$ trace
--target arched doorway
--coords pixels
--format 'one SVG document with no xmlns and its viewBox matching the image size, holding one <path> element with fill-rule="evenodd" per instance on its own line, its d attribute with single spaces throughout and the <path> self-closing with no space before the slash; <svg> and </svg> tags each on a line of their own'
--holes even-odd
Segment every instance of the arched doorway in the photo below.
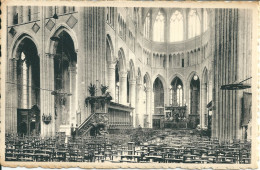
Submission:
<svg viewBox="0 0 260 170">
<path fill-rule="evenodd" d="M 17 74 L 17 105 L 18 103 L 17 110 L 17 133 L 21 135 L 36 135 L 40 134 L 40 113 L 39 109 L 40 101 L 40 62 L 37 49 L 35 44 L 32 40 L 28 38 L 24 38 L 18 46 L 17 56 L 17 66 L 16 70 Z M 33 108 L 38 108 L 36 109 Z"/>
<path fill-rule="evenodd" d="M 76 88 L 77 76 L 76 72 L 77 68 L 77 57 L 73 41 L 69 34 L 65 31 L 61 31 L 58 36 L 60 41 L 56 41 L 54 46 L 56 47 L 54 53 L 54 89 L 55 89 L 52 93 L 55 97 L 55 109 L 56 127 L 56 131 L 61 131 L 61 126 L 68 127 L 70 126 L 72 114 L 76 113 L 75 107 L 76 105 Z"/>
<path fill-rule="evenodd" d="M 200 106 L 200 80 L 198 76 L 198 75 L 195 74 L 192 78 L 190 82 L 190 122 L 190 127 L 195 129 L 200 122 L 199 114 Z"/>
<path fill-rule="evenodd" d="M 164 89 L 162 81 L 157 77 L 154 82 L 153 85 L 153 89 L 154 103 L 154 107 L 153 124 L 153 128 L 154 128 L 158 129 L 162 127 L 161 124 L 161 119 L 163 115 L 164 117 Z"/>
</svg>

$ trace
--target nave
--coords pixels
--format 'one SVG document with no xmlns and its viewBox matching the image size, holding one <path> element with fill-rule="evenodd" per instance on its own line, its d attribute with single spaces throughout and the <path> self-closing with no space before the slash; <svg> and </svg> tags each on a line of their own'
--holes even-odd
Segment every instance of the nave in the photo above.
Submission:
<svg viewBox="0 0 260 170">
<path fill-rule="evenodd" d="M 252 9 L 224 8 L 190 8 L 114 7 L 44 6 L 8 6 L 7 54 L 4 59 L 6 65 L 5 76 L 4 110 L 5 136 L 5 161 L 56 162 L 111 162 L 116 163 L 125 162 L 196 163 L 210 163 L 249 164 L 255 150 L 251 148 L 257 128 L 253 127 L 255 119 L 256 108 L 253 104 L 255 99 L 252 64 L 254 60 L 252 45 L 253 29 L 253 13 Z"/>
</svg>

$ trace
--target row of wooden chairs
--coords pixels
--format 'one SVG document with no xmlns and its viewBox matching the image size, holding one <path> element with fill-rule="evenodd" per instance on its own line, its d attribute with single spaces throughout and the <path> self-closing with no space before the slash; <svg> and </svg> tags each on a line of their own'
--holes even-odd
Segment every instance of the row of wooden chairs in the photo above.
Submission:
<svg viewBox="0 0 260 170">
<path fill-rule="evenodd" d="M 32 161 L 43 162 L 47 161 L 60 162 L 93 162 L 100 161 L 123 162 L 146 162 L 183 163 L 250 163 L 251 159 L 251 142 L 243 141 L 234 141 L 231 143 L 221 143 L 216 139 L 210 139 L 206 137 L 193 134 L 188 131 L 174 133 L 170 131 L 158 131 L 154 132 L 148 131 L 147 134 L 157 134 L 138 144 L 131 142 L 131 135 L 117 134 L 109 134 L 105 136 L 93 137 L 88 136 L 84 137 L 66 138 L 65 134 L 56 134 L 56 136 L 52 138 L 41 138 L 38 136 L 24 136 L 10 135 L 6 137 L 6 161 Z"/>
</svg>

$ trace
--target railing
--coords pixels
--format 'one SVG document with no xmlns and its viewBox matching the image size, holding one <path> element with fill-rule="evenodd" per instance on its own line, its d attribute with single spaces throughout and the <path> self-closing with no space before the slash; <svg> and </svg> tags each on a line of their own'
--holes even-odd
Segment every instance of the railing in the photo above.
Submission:
<svg viewBox="0 0 260 170">
<path fill-rule="evenodd" d="M 86 128 L 84 127 L 89 126 L 90 122 L 90 121 L 92 118 L 96 113 L 92 113 L 83 123 L 79 125 L 78 130 L 78 134 L 82 134 L 87 132 L 89 128 L 90 127 Z"/>
</svg>

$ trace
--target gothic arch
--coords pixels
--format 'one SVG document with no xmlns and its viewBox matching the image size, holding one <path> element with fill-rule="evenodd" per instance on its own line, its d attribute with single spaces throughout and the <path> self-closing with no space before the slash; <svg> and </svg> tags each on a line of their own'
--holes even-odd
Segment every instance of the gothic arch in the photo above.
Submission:
<svg viewBox="0 0 260 170">
<path fill-rule="evenodd" d="M 161 81 L 163 85 L 165 91 L 167 87 L 167 86 L 166 82 L 163 76 L 159 74 L 158 75 L 154 77 L 152 82 L 155 83 L 153 82 L 157 79 L 155 78 L 159 78 Z"/>
<path fill-rule="evenodd" d="M 147 83 L 147 87 L 151 87 L 151 81 L 150 76 L 148 72 L 146 72 L 146 75 L 145 73 L 144 78 L 147 82 L 145 83 Z"/>
<path fill-rule="evenodd" d="M 202 76 L 202 83 L 208 83 L 209 78 L 208 75 L 208 71 L 206 67 L 203 69 Z"/>
<path fill-rule="evenodd" d="M 118 52 L 118 58 L 117 59 L 119 63 L 120 73 L 122 71 L 126 71 L 126 63 L 125 54 L 123 48 L 120 48 Z"/>
<path fill-rule="evenodd" d="M 130 59 L 129 64 L 129 68 L 130 70 L 129 75 L 130 77 L 129 76 L 130 80 L 135 80 L 135 67 L 132 59 Z"/>
<path fill-rule="evenodd" d="M 199 74 L 195 71 L 192 71 L 189 75 L 186 80 L 188 81 L 185 81 L 189 84 L 191 80 L 195 74 L 198 75 L 199 79 L 200 78 Z"/>
<path fill-rule="evenodd" d="M 46 50 L 47 53 L 51 54 L 55 54 L 55 47 L 57 43 L 56 42 L 51 40 L 50 38 L 53 36 L 57 36 L 63 31 L 64 31 L 69 34 L 72 40 L 73 40 L 74 48 L 77 53 L 78 49 L 78 42 L 75 32 L 66 25 L 64 24 L 60 24 L 55 31 L 54 28 L 52 32 L 50 35 L 49 39 L 47 39 Z"/>
<path fill-rule="evenodd" d="M 39 47 L 38 43 L 34 37 L 25 32 L 22 33 L 18 35 L 13 39 L 15 39 L 11 45 L 12 49 L 11 51 L 10 49 L 9 58 L 13 58 L 17 59 L 17 58 L 19 55 L 19 53 L 16 53 L 20 51 L 19 47 L 23 41 L 23 40 L 27 38 L 28 39 L 29 39 L 33 42 L 36 47 L 36 49 L 39 55 L 39 50 L 38 46 Z"/>
<path fill-rule="evenodd" d="M 142 76 L 141 71 L 139 66 L 138 68 L 136 80 L 137 84 L 142 84 Z"/>
<path fill-rule="evenodd" d="M 106 47 L 108 48 L 109 46 L 110 50 L 110 55 L 108 59 L 107 57 L 107 61 L 114 61 L 114 49 L 111 37 L 109 34 L 107 34 L 106 39 L 106 44 L 107 42 Z M 107 50 L 106 50 L 107 52 L 109 51 Z"/>
<path fill-rule="evenodd" d="M 171 83 L 177 76 L 184 84 L 184 80 L 185 80 L 183 76 L 183 75 L 180 74 L 180 73 L 177 73 L 173 74 L 168 80 L 170 81 L 167 81 Z"/>
<path fill-rule="evenodd" d="M 36 44 L 33 38 L 30 35 L 22 33 L 24 34 L 19 35 L 17 39 L 14 43 L 13 50 L 11 54 L 14 60 L 10 60 L 10 63 L 16 63 L 15 67 L 12 65 L 14 73 L 16 72 L 16 74 L 12 74 L 10 78 L 13 82 L 18 85 L 12 87 L 12 91 L 15 91 L 14 95 L 9 96 L 14 97 L 11 104 L 12 108 L 12 114 L 16 114 L 13 118 L 16 120 L 12 120 L 13 125 L 17 126 L 17 131 L 15 130 L 19 135 L 22 134 L 26 135 L 31 134 L 33 129 L 38 135 L 40 132 L 40 123 L 39 119 L 40 115 L 40 111 L 35 114 L 33 113 L 35 117 L 38 117 L 36 121 L 32 122 L 31 120 L 21 121 L 23 116 L 21 113 L 20 109 L 31 109 L 33 105 L 38 108 L 41 102 L 40 95 L 41 94 L 40 87 L 40 61 L 38 49 Z M 36 125 L 30 130 L 31 125 Z"/>
<path fill-rule="evenodd" d="M 152 22 L 151 20 L 152 27 L 153 29 L 155 21 L 157 16 L 160 10 L 163 15 L 165 19 L 165 23 L 167 19 L 167 13 L 164 8 L 155 8 L 157 9 L 153 9 L 152 12 Z"/>
</svg>

